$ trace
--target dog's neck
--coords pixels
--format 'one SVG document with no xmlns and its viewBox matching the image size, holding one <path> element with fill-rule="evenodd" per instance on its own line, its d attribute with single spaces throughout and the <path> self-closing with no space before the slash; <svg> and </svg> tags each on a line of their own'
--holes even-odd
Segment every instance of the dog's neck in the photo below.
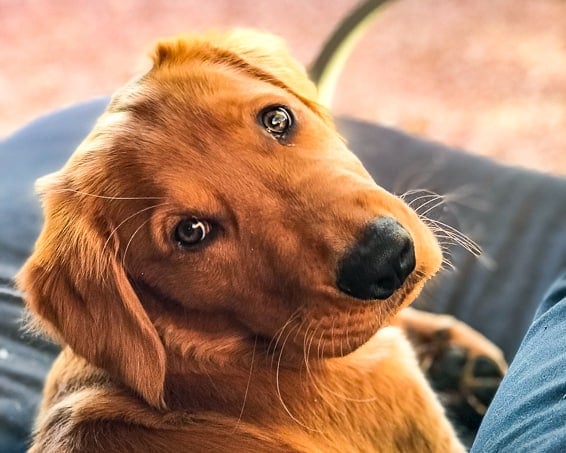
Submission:
<svg viewBox="0 0 566 453">
<path fill-rule="evenodd" d="M 281 354 L 270 352 L 268 343 L 260 338 L 247 336 L 229 323 L 223 326 L 221 320 L 215 320 L 216 330 L 203 329 L 201 324 L 199 329 L 185 327 L 174 332 L 175 324 L 167 323 L 167 375 L 165 385 L 165 402 L 173 410 L 196 412 L 216 412 L 259 424 L 272 423 L 279 417 L 282 422 L 287 418 L 286 411 L 293 411 L 292 407 L 314 404 L 317 398 L 309 379 L 324 372 L 325 367 L 323 361 L 307 365 L 293 361 Z M 265 421 L 266 406 L 270 408 L 269 412 L 271 420 Z"/>
<path fill-rule="evenodd" d="M 302 356 L 302 362 L 293 364 L 282 360 L 257 344 L 254 353 L 253 342 L 244 355 L 248 360 L 232 361 L 228 367 L 210 366 L 197 371 L 194 365 L 177 353 L 169 361 L 165 399 L 170 408 L 177 411 L 196 413 L 220 413 L 234 419 L 234 430 L 241 423 L 249 423 L 269 430 L 280 429 L 297 430 L 308 434 L 341 432 L 345 425 L 355 423 L 346 430 L 350 432 L 370 432 L 379 430 L 382 423 L 377 414 L 393 406 L 397 394 L 377 392 L 376 388 L 388 388 L 404 375 L 405 361 L 411 368 L 416 366 L 412 352 L 397 330 L 383 329 L 369 342 L 347 356 L 322 360 L 307 360 Z M 354 410 L 368 415 L 361 419 L 348 416 Z M 383 368 L 384 373 L 376 373 L 376 367 Z"/>
<path fill-rule="evenodd" d="M 165 402 L 170 409 L 188 411 L 216 411 L 238 417 L 245 412 L 246 418 L 259 420 L 267 405 L 271 408 L 281 407 L 281 415 L 286 414 L 286 406 L 306 405 L 311 398 L 313 403 L 320 397 L 315 391 L 316 380 L 322 380 L 327 368 L 326 360 L 306 360 L 303 354 L 288 348 L 277 350 L 269 339 L 258 337 L 225 313 L 203 313 L 181 309 L 163 310 L 163 304 L 155 305 L 148 301 L 145 307 L 162 340 L 167 356 L 167 369 L 165 387 Z M 271 417 L 278 411 L 271 410 Z"/>
</svg>

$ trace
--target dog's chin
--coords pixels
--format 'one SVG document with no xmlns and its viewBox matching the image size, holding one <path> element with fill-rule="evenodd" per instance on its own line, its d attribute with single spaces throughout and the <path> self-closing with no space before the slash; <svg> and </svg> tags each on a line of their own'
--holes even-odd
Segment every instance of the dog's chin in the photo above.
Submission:
<svg viewBox="0 0 566 453">
<path fill-rule="evenodd" d="M 295 338 L 275 347 L 272 341 L 265 341 L 267 355 L 271 356 L 273 361 L 278 367 L 283 366 L 287 368 L 301 368 L 305 363 L 312 364 L 328 359 L 343 357 L 348 355 L 356 350 L 369 341 L 381 327 L 372 322 L 367 322 L 362 326 L 344 326 L 344 328 L 323 328 L 297 333 Z"/>
<path fill-rule="evenodd" d="M 332 358 L 342 357 L 352 353 L 370 340 L 380 328 L 389 325 L 394 316 L 413 301 L 420 292 L 425 280 L 415 275 L 409 278 L 403 286 L 386 300 L 358 300 L 336 291 L 335 296 L 323 303 L 306 304 L 297 316 L 280 331 L 277 338 L 265 342 L 268 347 L 267 352 L 281 362 L 288 364 L 310 362 Z"/>
</svg>

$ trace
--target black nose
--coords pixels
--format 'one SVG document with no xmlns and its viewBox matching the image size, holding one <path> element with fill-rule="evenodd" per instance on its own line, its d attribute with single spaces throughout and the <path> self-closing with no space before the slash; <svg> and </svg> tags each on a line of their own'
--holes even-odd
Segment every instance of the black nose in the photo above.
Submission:
<svg viewBox="0 0 566 453">
<path fill-rule="evenodd" d="M 360 237 L 351 249 L 347 251 L 339 263 L 337 279 L 337 285 L 340 290 L 353 297 L 366 300 L 373 299 L 387 299 L 400 287 L 415 267 L 415 256 L 413 242 L 409 233 L 395 220 L 389 217 L 383 217 L 374 220 L 365 227 Z"/>
</svg>

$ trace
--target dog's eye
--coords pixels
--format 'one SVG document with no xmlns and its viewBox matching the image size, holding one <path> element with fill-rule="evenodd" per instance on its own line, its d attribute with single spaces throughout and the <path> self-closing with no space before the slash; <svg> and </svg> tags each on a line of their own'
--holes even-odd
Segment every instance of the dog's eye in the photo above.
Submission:
<svg viewBox="0 0 566 453">
<path fill-rule="evenodd" d="M 289 131 L 293 124 L 293 116 L 288 108 L 281 106 L 272 106 L 263 110 L 260 114 L 261 123 L 270 134 L 277 138 L 284 138 L 285 134 Z"/>
<path fill-rule="evenodd" d="M 174 235 L 177 243 L 182 246 L 189 246 L 194 245 L 204 240 L 210 231 L 210 225 L 206 222 L 191 218 L 193 219 L 183 219 L 177 224 Z"/>
</svg>

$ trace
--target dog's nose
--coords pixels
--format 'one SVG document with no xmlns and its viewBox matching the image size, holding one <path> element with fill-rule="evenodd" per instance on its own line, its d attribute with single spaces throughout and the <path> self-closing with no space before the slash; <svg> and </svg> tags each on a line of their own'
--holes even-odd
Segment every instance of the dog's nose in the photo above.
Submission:
<svg viewBox="0 0 566 453">
<path fill-rule="evenodd" d="M 365 227 L 360 237 L 353 247 L 343 256 L 339 263 L 337 279 L 337 285 L 340 290 L 353 297 L 366 300 L 373 299 L 387 299 L 400 287 L 416 266 L 413 242 L 410 235 L 395 219 L 388 217 L 382 217 L 374 220 Z"/>
</svg>

